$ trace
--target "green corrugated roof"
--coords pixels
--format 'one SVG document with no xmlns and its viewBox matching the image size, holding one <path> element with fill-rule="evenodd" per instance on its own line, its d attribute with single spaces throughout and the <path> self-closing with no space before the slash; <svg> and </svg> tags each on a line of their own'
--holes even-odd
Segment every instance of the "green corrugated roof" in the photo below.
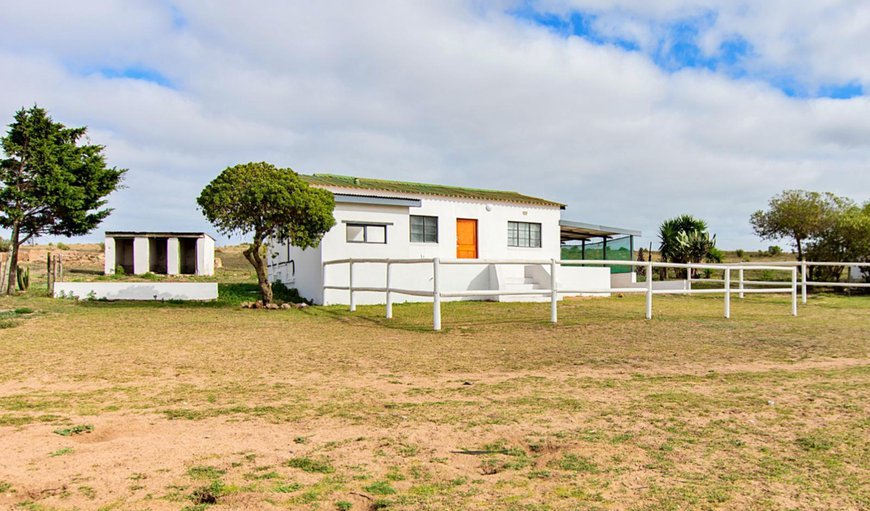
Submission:
<svg viewBox="0 0 870 511">
<path fill-rule="evenodd" d="M 564 204 L 508 191 L 500 191 L 408 182 L 374 179 L 328 174 L 314 174 L 312 175 L 300 175 L 301 178 L 310 184 L 314 186 L 352 188 L 367 190 L 386 191 L 399 193 L 420 194 L 438 196 L 485 200 L 514 202 L 550 206 L 564 207 Z"/>
</svg>

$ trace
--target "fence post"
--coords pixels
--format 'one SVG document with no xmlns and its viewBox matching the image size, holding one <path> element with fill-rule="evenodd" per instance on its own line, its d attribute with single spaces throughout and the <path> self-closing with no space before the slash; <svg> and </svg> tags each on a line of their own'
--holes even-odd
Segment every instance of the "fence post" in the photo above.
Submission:
<svg viewBox="0 0 870 511">
<path fill-rule="evenodd" d="M 744 298 L 744 268 L 741 266 L 739 269 L 739 298 L 742 299 Z"/>
<path fill-rule="evenodd" d="M 63 281 L 63 262 L 62 255 L 58 254 L 56 259 L 57 273 L 55 280 L 56 281 L 58 280 Z"/>
<path fill-rule="evenodd" d="M 46 278 L 47 280 L 47 288 L 50 295 L 53 295 L 53 279 L 52 270 L 53 272 L 52 263 L 52 254 L 49 252 L 47 255 Z"/>
<path fill-rule="evenodd" d="M 805 304 L 807 303 L 807 275 L 808 267 L 806 261 L 801 261 L 801 271 L 802 303 Z"/>
<path fill-rule="evenodd" d="M 792 267 L 792 302 L 792 315 L 796 317 L 798 315 L 797 304 L 797 267 Z"/>
<path fill-rule="evenodd" d="M 437 331 L 441 331 L 441 306 L 440 283 L 440 258 L 434 258 L 433 261 L 433 329 Z"/>
<path fill-rule="evenodd" d="M 351 258 L 349 261 L 349 282 L 348 286 L 349 292 L 349 308 L 350 312 L 356 311 L 355 299 L 354 295 L 353 284 L 353 269 L 354 263 Z"/>
<path fill-rule="evenodd" d="M 686 268 L 687 275 L 686 282 L 687 282 L 686 287 L 687 291 L 692 289 L 692 270 L 690 266 Z"/>
<path fill-rule="evenodd" d="M 647 283 L 646 300 L 646 312 L 645 316 L 647 320 L 652 319 L 652 311 L 653 289 L 653 276 L 652 272 L 653 268 L 653 264 L 651 261 L 646 264 L 646 279 Z"/>
<path fill-rule="evenodd" d="M 551 273 L 550 277 L 551 299 L 551 317 L 550 319 L 551 323 L 557 323 L 558 316 L 557 307 L 558 300 L 557 281 L 556 270 L 557 272 L 557 264 L 555 259 L 551 259 Z"/>
<path fill-rule="evenodd" d="M 386 264 L 386 319 L 392 319 L 393 315 L 392 305 L 391 282 L 391 264 L 389 259 L 387 259 Z"/>
<path fill-rule="evenodd" d="M 726 319 L 730 319 L 731 313 L 731 277 L 730 268 L 726 268 L 724 271 L 725 281 L 724 285 L 725 287 L 725 295 L 724 314 Z"/>
</svg>

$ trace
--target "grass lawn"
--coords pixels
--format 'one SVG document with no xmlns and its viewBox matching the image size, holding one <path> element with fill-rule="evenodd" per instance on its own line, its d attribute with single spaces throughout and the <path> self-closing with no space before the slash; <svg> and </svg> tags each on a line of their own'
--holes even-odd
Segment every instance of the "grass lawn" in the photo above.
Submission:
<svg viewBox="0 0 870 511">
<path fill-rule="evenodd" d="M 560 324 L 548 325 L 548 304 L 446 303 L 443 309 L 444 332 L 431 332 L 431 304 L 396 305 L 393 321 L 383 320 L 383 307 L 361 307 L 355 315 L 336 307 L 273 311 L 243 310 L 232 304 L 244 295 L 237 288 L 220 303 L 207 305 L 88 303 L 34 297 L 0 298 L 0 483 L 0 509 L 192 510 L 197 509 L 451 510 L 870 509 L 870 297 L 815 296 L 791 318 L 788 297 L 755 296 L 733 301 L 731 321 L 722 318 L 722 297 L 655 297 L 655 320 L 643 320 L 644 297 L 572 300 L 560 304 Z"/>
</svg>

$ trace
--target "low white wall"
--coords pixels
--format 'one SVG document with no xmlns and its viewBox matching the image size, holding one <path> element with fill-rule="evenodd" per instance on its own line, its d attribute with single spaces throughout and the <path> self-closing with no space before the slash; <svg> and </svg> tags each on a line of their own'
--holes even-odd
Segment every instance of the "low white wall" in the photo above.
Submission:
<svg viewBox="0 0 870 511">
<path fill-rule="evenodd" d="M 615 273 L 611 274 L 611 285 L 613 288 L 630 287 L 637 283 L 636 272 L 631 272 L 627 273 Z"/>
<path fill-rule="evenodd" d="M 590 290 L 607 290 L 611 289 L 611 275 L 609 267 L 591 267 L 569 266 L 562 266 L 557 269 L 557 284 L 559 289 Z M 566 294 L 562 296 L 609 296 L 609 293 L 582 293 L 580 294 Z M 549 275 L 549 267 L 545 269 Z"/>
<path fill-rule="evenodd" d="M 451 265 L 442 263 L 440 288 L 442 292 L 474 290 L 493 290 L 510 288 L 508 278 L 523 279 L 525 267 L 531 268 L 536 284 L 543 288 L 549 288 L 549 267 L 545 265 L 498 265 L 482 262 L 478 264 Z M 561 267 L 557 275 L 559 288 L 566 289 L 610 290 L 610 269 L 600 267 Z M 393 264 L 391 271 L 391 287 L 431 292 L 432 288 L 433 272 L 432 262 L 415 264 Z M 386 265 L 382 263 L 354 263 L 354 287 L 384 287 L 386 283 Z M 326 283 L 333 286 L 348 286 L 348 264 L 327 265 Z M 382 292 L 354 291 L 355 301 L 358 305 L 384 304 L 387 296 Z M 348 304 L 350 293 L 346 290 L 327 290 L 322 304 Z M 393 292 L 394 303 L 411 302 L 432 302 L 432 297 L 408 295 Z M 457 297 L 445 297 L 442 301 L 473 300 L 499 300 L 494 296 L 469 298 Z M 610 293 L 584 293 L 583 296 L 606 296 Z M 537 301 L 549 301 L 549 296 L 531 298 Z"/>
<path fill-rule="evenodd" d="M 55 282 L 54 297 L 75 297 L 81 299 L 134 300 L 169 300 L 204 301 L 218 299 L 218 283 L 158 282 Z"/>
</svg>

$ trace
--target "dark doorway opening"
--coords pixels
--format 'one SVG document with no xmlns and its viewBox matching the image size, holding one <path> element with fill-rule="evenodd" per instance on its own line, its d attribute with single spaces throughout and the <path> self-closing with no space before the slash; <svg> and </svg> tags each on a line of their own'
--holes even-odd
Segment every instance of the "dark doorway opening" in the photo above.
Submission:
<svg viewBox="0 0 870 511">
<path fill-rule="evenodd" d="M 134 269 L 133 264 L 134 257 L 133 240 L 132 238 L 115 238 L 115 268 L 116 274 L 120 268 L 124 274 L 133 274 Z"/>
<path fill-rule="evenodd" d="M 149 238 L 149 272 L 157 274 L 167 274 L 167 252 L 168 238 Z"/>
<path fill-rule="evenodd" d="M 180 274 L 196 274 L 197 266 L 197 253 L 196 246 L 197 238 L 179 238 L 180 264 Z"/>
</svg>

